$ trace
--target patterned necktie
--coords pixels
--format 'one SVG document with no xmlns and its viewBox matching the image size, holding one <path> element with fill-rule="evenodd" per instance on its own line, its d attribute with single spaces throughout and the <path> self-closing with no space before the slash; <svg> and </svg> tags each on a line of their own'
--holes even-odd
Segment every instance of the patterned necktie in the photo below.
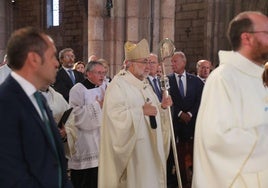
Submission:
<svg viewBox="0 0 268 188">
<path fill-rule="evenodd" d="M 60 163 L 58 151 L 57 151 L 55 142 L 52 131 L 51 130 L 51 125 L 48 118 L 46 111 L 41 94 L 40 92 L 36 91 L 34 94 L 34 96 L 35 98 L 42 115 L 42 119 L 45 124 L 46 131 L 51 142 L 54 150 L 55 150 L 56 155 L 59 166 L 58 164 L 58 172 L 59 180 L 58 184 L 60 188 L 63 186 L 61 186 L 62 182 L 62 178 L 61 163 Z"/>
<path fill-rule="evenodd" d="M 69 69 L 68 68 L 68 72 L 73 84 L 75 84 L 75 78 L 73 72 L 73 70 Z"/>
<path fill-rule="evenodd" d="M 154 77 L 153 81 L 155 92 L 160 102 L 161 100 L 162 102 L 162 95 L 157 83 L 159 81 L 155 78 Z"/>
<path fill-rule="evenodd" d="M 179 90 L 182 97 L 184 97 L 184 88 L 183 84 L 182 79 L 181 80 L 182 75 L 178 75 L 179 77 Z"/>
</svg>

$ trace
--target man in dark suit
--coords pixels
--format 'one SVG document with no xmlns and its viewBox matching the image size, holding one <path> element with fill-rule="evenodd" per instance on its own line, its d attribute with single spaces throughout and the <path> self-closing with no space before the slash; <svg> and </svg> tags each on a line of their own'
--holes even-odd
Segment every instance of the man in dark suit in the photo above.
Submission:
<svg viewBox="0 0 268 188">
<path fill-rule="evenodd" d="M 204 84 L 206 81 L 206 80 L 208 77 L 211 71 L 212 65 L 212 63 L 208 60 L 200 59 L 202 60 L 199 60 L 196 64 L 197 76 Z"/>
<path fill-rule="evenodd" d="M 60 135 L 52 116 L 51 111 L 48 107 L 45 99 L 39 94 L 38 90 L 53 83 L 55 80 L 56 73 L 59 65 L 56 56 L 55 58 L 56 50 L 53 41 L 48 35 L 34 28 L 28 27 L 17 30 L 13 33 L 7 45 L 7 51 L 8 63 L 12 71 L 0 87 L 0 116 L 1 120 L 0 129 L 0 187 L 42 188 L 47 187 L 68 188 L 72 186 L 68 179 L 66 171 L 67 167 Z"/>
<path fill-rule="evenodd" d="M 194 135 L 195 123 L 200 102 L 202 93 L 203 85 L 202 81 L 194 75 L 190 74 L 185 71 L 186 62 L 187 62 L 185 54 L 182 52 L 175 52 L 171 60 L 172 69 L 174 73 L 168 75 L 170 86 L 170 94 L 172 98 L 173 102 L 172 111 L 172 117 L 175 135 L 178 145 L 177 144 L 178 152 L 178 156 L 180 168 L 182 183 L 185 186 L 189 186 L 191 179 L 191 174 L 193 154 L 193 141 Z"/>
<path fill-rule="evenodd" d="M 151 53 L 149 57 L 150 70 L 149 74 L 147 78 L 150 85 L 151 85 L 154 92 L 157 96 L 160 102 L 162 101 L 162 92 L 160 84 L 160 81 L 157 75 L 157 70 L 159 65 L 158 60 L 158 58 L 156 54 Z"/>
<path fill-rule="evenodd" d="M 83 74 L 82 73 L 75 70 L 73 70 L 73 68 L 75 61 L 75 57 L 73 49 L 69 48 L 65 48 L 59 52 L 59 60 L 61 64 L 61 67 L 58 72 L 56 77 L 56 81 L 53 86 L 55 90 L 62 94 L 66 101 L 68 102 L 69 100 L 69 92 L 70 90 L 76 83 L 81 82 L 85 79 Z"/>
</svg>

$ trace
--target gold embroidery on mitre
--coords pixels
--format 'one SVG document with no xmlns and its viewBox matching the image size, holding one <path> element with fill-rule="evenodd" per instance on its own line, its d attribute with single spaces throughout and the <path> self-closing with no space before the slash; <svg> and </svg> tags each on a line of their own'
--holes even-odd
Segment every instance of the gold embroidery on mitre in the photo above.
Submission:
<svg viewBox="0 0 268 188">
<path fill-rule="evenodd" d="M 135 47 L 136 49 L 136 44 L 130 42 L 126 42 L 125 45 L 125 50 L 128 52 L 134 49 Z"/>
</svg>

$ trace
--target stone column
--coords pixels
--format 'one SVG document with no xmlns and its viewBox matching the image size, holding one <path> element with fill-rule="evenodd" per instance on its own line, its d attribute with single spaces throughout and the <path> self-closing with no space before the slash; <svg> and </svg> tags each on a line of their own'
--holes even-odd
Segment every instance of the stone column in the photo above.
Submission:
<svg viewBox="0 0 268 188">
<path fill-rule="evenodd" d="M 109 18 L 107 14 L 106 4 L 106 0 L 102 0 L 98 1 L 94 0 L 89 0 L 88 3 L 88 56 L 94 54 L 101 58 L 102 58 L 109 62 L 110 66 L 109 67 L 109 76 L 112 77 L 121 69 L 124 58 L 124 45 L 126 38 L 126 28 L 125 24 L 126 24 L 125 16 L 126 12 L 125 5 L 125 1 L 119 0 L 113 0 L 113 6 L 111 10 L 111 15 Z"/>
<path fill-rule="evenodd" d="M 175 13 L 176 1 L 174 0 L 170 0 L 168 1 L 164 0 L 160 0 L 160 13 L 159 36 L 159 41 L 160 41 L 165 38 L 169 38 L 170 39 L 174 42 L 175 28 Z M 171 65 L 170 61 L 166 60 L 168 61 L 165 61 L 165 69 L 167 74 L 171 72 L 172 72 Z"/>
<path fill-rule="evenodd" d="M 139 0 L 126 0 L 126 20 L 126 26 L 125 24 L 126 30 L 126 40 L 136 42 L 139 40 Z"/>
<path fill-rule="evenodd" d="M 227 29 L 229 21 L 231 20 L 233 15 L 232 11 L 233 7 L 232 3 L 213 0 L 209 0 L 207 1 L 208 5 L 204 12 L 207 12 L 207 15 L 206 20 L 207 20 L 205 29 L 204 40 L 205 44 L 204 45 L 204 56 L 208 58 L 212 63 L 215 68 L 219 62 L 218 55 L 218 51 L 221 50 L 225 50 L 230 49 L 226 36 Z"/>
<path fill-rule="evenodd" d="M 160 33 L 160 41 L 165 38 L 169 38 L 174 41 L 175 25 L 175 13 L 176 1 L 174 0 L 170 0 L 168 1 L 164 0 L 160 0 L 160 27 L 159 25 Z"/>
<path fill-rule="evenodd" d="M 6 5 L 7 1 L 5 0 L 0 0 L 0 27 L 1 25 L 0 30 L 0 64 L 2 61 L 5 53 L 5 49 L 7 41 L 7 32 L 6 34 L 7 30 L 7 26 L 6 21 L 5 22 L 7 12 L 6 11 Z"/>
<path fill-rule="evenodd" d="M 118 73 L 122 66 L 124 58 L 124 46 L 126 35 L 125 16 L 126 12 L 125 7 L 125 1 L 119 0 L 113 0 L 113 7 L 111 10 L 111 17 L 109 17 L 105 16 L 104 21 L 105 34 L 104 35 L 104 57 L 110 64 L 110 75 L 111 77 Z"/>
<path fill-rule="evenodd" d="M 160 0 L 151 0 L 151 12 L 152 10 L 151 17 L 152 15 L 151 20 L 153 26 L 151 34 L 152 44 L 152 48 L 151 50 L 152 52 L 157 54 L 158 52 L 158 47 L 160 40 L 160 7 Z"/>
<path fill-rule="evenodd" d="M 99 57 L 102 57 L 103 53 L 103 39 L 104 25 L 104 21 L 103 16 L 105 5 L 105 1 L 103 0 L 97 0 L 99 1 L 93 0 L 88 0 L 88 57 L 93 54 Z"/>
</svg>

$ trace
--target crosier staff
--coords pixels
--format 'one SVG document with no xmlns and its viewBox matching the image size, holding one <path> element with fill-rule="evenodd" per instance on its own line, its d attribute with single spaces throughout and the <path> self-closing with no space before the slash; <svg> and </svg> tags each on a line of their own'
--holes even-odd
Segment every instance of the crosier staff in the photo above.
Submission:
<svg viewBox="0 0 268 188">
<path fill-rule="evenodd" d="M 165 65 L 165 61 L 172 57 L 175 51 L 175 47 L 173 41 L 167 38 L 166 38 L 159 42 L 159 53 L 158 58 L 159 56 L 159 61 L 161 64 L 162 70 L 161 83 L 161 88 L 163 91 L 163 93 L 164 97 L 169 95 L 168 89 L 170 88 L 168 77 L 166 76 Z M 178 158 L 177 152 L 173 126 L 170 107 L 168 107 L 168 112 L 170 123 L 171 134 L 171 138 L 173 153 L 175 164 L 176 172 L 177 176 L 178 186 L 180 188 L 182 188 L 182 184 L 181 179 L 179 167 Z"/>
</svg>

